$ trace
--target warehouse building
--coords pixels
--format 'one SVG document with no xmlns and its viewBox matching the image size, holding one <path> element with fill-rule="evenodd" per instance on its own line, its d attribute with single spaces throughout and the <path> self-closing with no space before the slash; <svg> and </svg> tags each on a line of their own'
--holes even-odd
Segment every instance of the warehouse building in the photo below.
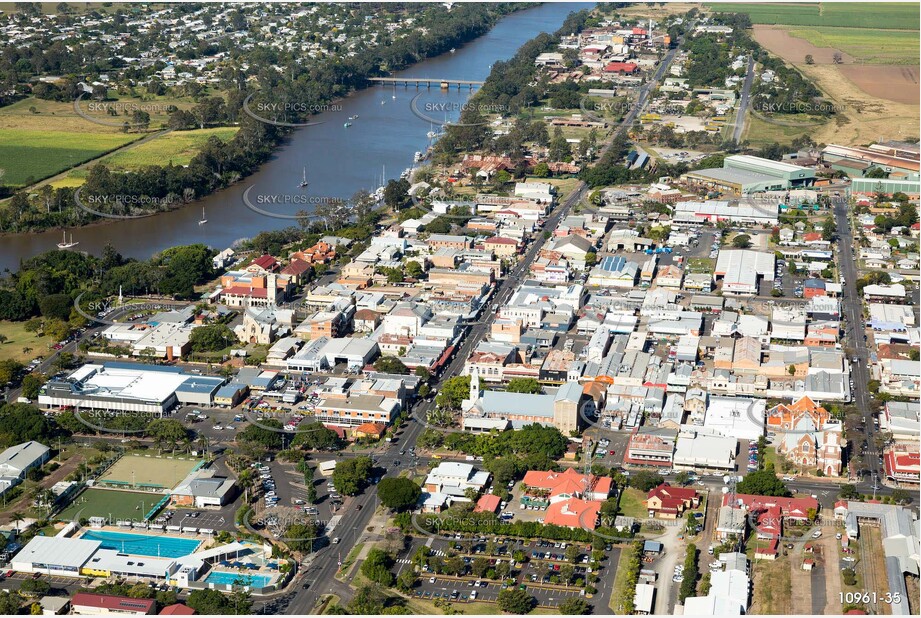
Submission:
<svg viewBox="0 0 921 618">
<path fill-rule="evenodd" d="M 843 146 L 829 143 L 822 151 L 822 159 L 834 169 L 850 174 L 858 173 L 862 176 L 862 172 L 872 167 L 877 167 L 887 173 L 902 176 L 919 173 L 919 158 L 917 153 L 900 148 L 892 148 L 878 144 L 874 144 L 867 148 Z"/>
<path fill-rule="evenodd" d="M 914 174 L 913 178 L 902 179 L 854 178 L 851 184 L 851 190 L 852 194 L 866 195 L 874 195 L 878 193 L 889 195 L 899 192 L 906 194 L 910 197 L 917 198 L 921 193 L 921 181 L 918 180 L 918 174 Z"/>
<path fill-rule="evenodd" d="M 778 224 L 778 205 L 771 206 L 757 205 L 741 202 L 732 203 L 726 200 L 712 200 L 708 201 L 681 201 L 675 204 L 673 215 L 673 223 L 695 224 L 716 223 L 726 221 L 736 224 L 769 225 L 773 226 Z"/>
<path fill-rule="evenodd" d="M 733 155 L 725 158 L 723 168 L 709 168 L 685 173 L 681 178 L 690 185 L 715 189 L 722 192 L 743 195 L 751 193 L 770 191 L 781 191 L 796 187 L 811 186 L 816 178 L 814 170 L 784 162 L 779 162 L 747 155 Z"/>
<path fill-rule="evenodd" d="M 774 273 L 775 263 L 774 254 L 750 250 L 720 250 L 713 276 L 715 281 L 722 281 L 722 289 L 723 295 L 754 295 L 758 293 L 759 278 L 772 277 Z"/>
</svg>

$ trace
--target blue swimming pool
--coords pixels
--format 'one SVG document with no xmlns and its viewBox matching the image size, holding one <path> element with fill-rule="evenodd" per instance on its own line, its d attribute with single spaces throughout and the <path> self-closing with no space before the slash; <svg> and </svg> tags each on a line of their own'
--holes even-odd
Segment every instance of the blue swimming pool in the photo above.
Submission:
<svg viewBox="0 0 921 618">
<path fill-rule="evenodd" d="M 268 586 L 273 577 L 267 575 L 253 574 L 245 574 L 229 572 L 211 571 L 204 581 L 207 583 L 222 585 L 229 585 L 240 584 L 255 588 L 260 588 Z"/>
<path fill-rule="evenodd" d="M 198 540 L 159 535 L 147 535 L 98 530 L 88 530 L 82 535 L 81 539 L 99 541 L 102 548 L 116 550 L 127 554 L 168 558 L 176 558 L 188 555 L 195 552 L 202 541 Z"/>
</svg>

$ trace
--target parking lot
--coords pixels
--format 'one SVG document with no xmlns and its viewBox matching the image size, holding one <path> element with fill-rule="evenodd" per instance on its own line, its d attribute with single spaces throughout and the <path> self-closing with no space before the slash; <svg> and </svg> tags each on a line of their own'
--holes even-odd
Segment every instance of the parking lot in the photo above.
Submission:
<svg viewBox="0 0 921 618">
<path fill-rule="evenodd" d="M 440 538 L 415 537 L 397 559 L 397 573 L 406 568 L 413 568 L 411 559 L 422 545 L 429 547 L 432 556 L 444 557 L 450 554 L 460 555 L 468 565 L 477 559 L 486 559 L 493 566 L 500 561 L 509 561 L 509 555 L 521 550 L 526 556 L 526 562 L 514 566 L 514 584 L 536 598 L 541 607 L 555 608 L 569 597 L 583 597 L 582 586 L 551 583 L 551 576 L 559 574 L 566 564 L 572 566 L 574 580 L 586 577 L 590 568 L 590 549 L 587 544 L 543 541 L 528 541 L 491 536 L 475 538 L 464 537 L 450 541 Z M 478 601 L 495 602 L 501 590 L 507 586 L 497 581 L 468 575 L 457 577 L 435 573 L 429 570 L 421 573 L 418 587 L 412 593 L 418 598 L 433 600 L 439 599 L 457 603 Z M 600 579 L 594 585 L 599 591 L 595 598 L 595 603 L 608 598 L 614 575 L 609 569 L 618 563 L 620 548 L 610 547 L 604 551 L 606 558 L 601 562 Z M 580 550 L 574 561 L 567 560 L 567 549 L 574 545 Z M 493 555 L 485 553 L 489 544 L 494 546 Z"/>
</svg>

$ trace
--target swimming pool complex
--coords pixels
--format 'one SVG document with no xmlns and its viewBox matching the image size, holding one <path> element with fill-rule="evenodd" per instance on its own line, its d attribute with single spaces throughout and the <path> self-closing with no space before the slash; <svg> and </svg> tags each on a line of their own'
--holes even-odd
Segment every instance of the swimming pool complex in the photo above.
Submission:
<svg viewBox="0 0 921 618">
<path fill-rule="evenodd" d="M 102 548 L 116 550 L 125 554 L 167 558 L 177 558 L 194 553 L 202 542 L 198 540 L 161 535 L 146 535 L 100 530 L 88 530 L 80 537 L 85 540 L 99 541 Z"/>
</svg>

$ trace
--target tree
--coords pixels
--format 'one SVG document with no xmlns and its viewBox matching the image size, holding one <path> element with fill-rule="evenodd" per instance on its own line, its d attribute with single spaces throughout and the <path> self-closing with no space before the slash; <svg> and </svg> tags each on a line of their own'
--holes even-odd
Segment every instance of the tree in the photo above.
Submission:
<svg viewBox="0 0 921 618">
<path fill-rule="evenodd" d="M 199 326 L 191 331 L 189 339 L 191 349 L 196 352 L 210 352 L 222 350 L 231 343 L 237 341 L 236 335 L 225 325 L 221 324 L 211 324 L 209 325 Z"/>
<path fill-rule="evenodd" d="M 736 487 L 738 493 L 769 496 L 773 496 L 790 497 L 790 493 L 784 484 L 776 475 L 772 466 L 769 464 L 764 470 L 760 470 L 748 473 Z"/>
<path fill-rule="evenodd" d="M 839 497 L 843 499 L 855 499 L 859 497 L 859 493 L 856 488 L 854 484 L 842 484 L 839 489 Z"/>
<path fill-rule="evenodd" d="M 459 409 L 463 400 L 468 398 L 470 387 L 470 376 L 456 376 L 445 381 L 440 390 L 436 398 L 436 402 L 439 406 L 450 409 Z"/>
<path fill-rule="evenodd" d="M 275 419 L 263 419 L 258 425 L 254 424 L 248 426 L 237 434 L 236 438 L 238 442 L 250 443 L 255 444 L 268 449 L 277 449 L 281 447 L 283 443 L 283 432 L 281 423 Z"/>
<path fill-rule="evenodd" d="M 3 590 L 5 591 L 0 591 L 0 614 L 5 615 L 14 615 L 18 614 L 20 608 L 23 600 L 20 594 L 15 591 Z"/>
<path fill-rule="evenodd" d="M 558 606 L 559 613 L 563 615 L 582 615 L 589 614 L 591 609 L 588 603 L 583 599 L 574 597 L 570 597 Z"/>
<path fill-rule="evenodd" d="M 383 373 L 389 373 L 403 375 L 407 375 L 411 372 L 400 359 L 392 356 L 383 356 L 375 362 L 374 366 L 377 371 Z"/>
<path fill-rule="evenodd" d="M 806 54 L 805 57 L 805 63 L 808 65 L 813 65 L 814 63 L 814 59 L 812 55 L 810 54 Z"/>
<path fill-rule="evenodd" d="M 362 491 L 367 484 L 373 465 L 370 457 L 365 456 L 361 456 L 351 459 L 338 462 L 334 470 L 332 478 L 337 489 L 342 495 L 352 496 L 356 495 Z"/>
<path fill-rule="evenodd" d="M 647 492 L 665 482 L 665 479 L 661 476 L 653 472 L 645 470 L 640 470 L 630 477 L 629 484 L 630 486 L 643 492 Z"/>
<path fill-rule="evenodd" d="M 506 391 L 512 393 L 535 394 L 539 394 L 542 392 L 542 388 L 536 379 L 532 378 L 512 378 L 509 382 L 506 388 Z"/>
<path fill-rule="evenodd" d="M 677 474 L 675 478 L 675 482 L 680 485 L 687 485 L 690 480 L 690 474 L 686 471 L 682 471 Z"/>
<path fill-rule="evenodd" d="M 407 275 L 413 279 L 417 279 L 421 278 L 424 273 L 424 269 L 420 263 L 416 261 L 410 261 L 406 263 L 405 270 Z"/>
<path fill-rule="evenodd" d="M 748 249 L 751 245 L 751 237 L 746 234 L 739 234 L 733 238 L 732 243 L 733 247 L 740 249 Z"/>
<path fill-rule="evenodd" d="M 381 585 L 389 587 L 394 584 L 395 578 L 389 569 L 393 565 L 393 560 L 389 554 L 378 548 L 375 548 L 370 550 L 361 567 L 361 573 L 370 580 Z"/>
<path fill-rule="evenodd" d="M 416 505 L 421 495 L 421 487 L 416 483 L 410 479 L 403 477 L 386 477 L 379 482 L 377 489 L 377 494 L 382 504 L 391 510 L 400 511 L 411 508 Z"/>
<path fill-rule="evenodd" d="M 182 444 L 189 436 L 189 432 L 179 420 L 162 418 L 152 420 L 148 425 L 146 429 L 147 434 L 162 446 L 168 446 L 170 450 L 174 450 L 177 446 Z"/>
<path fill-rule="evenodd" d="M 508 588 L 500 591 L 497 600 L 497 604 L 500 609 L 506 613 L 519 614 L 528 614 L 536 606 L 536 599 L 523 590 L 516 588 Z"/>
</svg>

